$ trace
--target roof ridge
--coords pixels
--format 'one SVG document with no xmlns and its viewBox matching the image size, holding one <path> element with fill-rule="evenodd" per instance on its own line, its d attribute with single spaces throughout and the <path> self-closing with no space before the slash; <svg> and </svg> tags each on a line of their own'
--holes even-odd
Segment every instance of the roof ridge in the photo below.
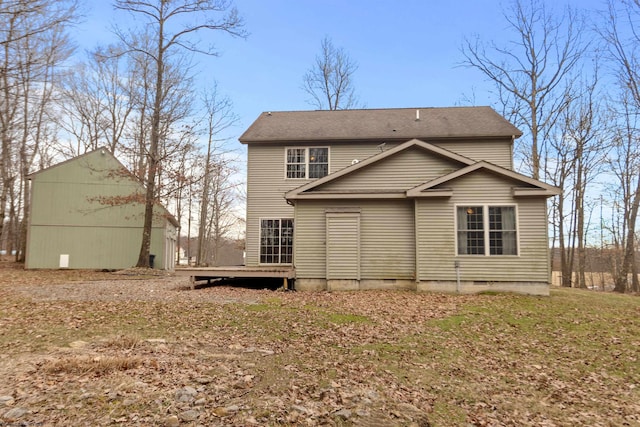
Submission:
<svg viewBox="0 0 640 427">
<path fill-rule="evenodd" d="M 339 110 L 272 111 L 262 113 L 239 138 L 241 143 L 298 141 L 296 142 L 376 140 L 380 141 L 417 139 L 428 140 L 451 138 L 471 139 L 492 138 L 515 138 L 523 133 L 489 106 L 456 106 L 452 107 L 427 107 Z"/>
</svg>

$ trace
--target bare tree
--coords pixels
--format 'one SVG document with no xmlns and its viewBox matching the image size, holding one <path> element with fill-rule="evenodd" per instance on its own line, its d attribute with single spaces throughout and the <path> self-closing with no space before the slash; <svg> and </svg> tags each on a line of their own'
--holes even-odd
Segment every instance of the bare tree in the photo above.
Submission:
<svg viewBox="0 0 640 427">
<path fill-rule="evenodd" d="M 25 177 L 34 161 L 42 142 L 52 137 L 51 114 L 55 86 L 58 82 L 60 64 L 68 58 L 72 50 L 66 31 L 75 18 L 77 7 L 76 0 L 53 2 L 43 0 L 14 0 L 0 3 L 0 205 L 0 235 L 4 235 L 7 208 L 11 217 L 9 223 L 22 229 L 12 234 L 19 240 L 12 243 L 18 248 L 18 259 L 22 259 L 26 223 L 29 210 L 29 188 Z"/>
<path fill-rule="evenodd" d="M 541 170 L 541 155 L 544 151 L 545 139 L 555 124 L 560 114 L 566 106 L 563 88 L 567 85 L 572 71 L 578 63 L 586 48 L 580 39 L 583 30 L 582 19 L 569 8 L 557 20 L 554 14 L 549 12 L 542 0 L 514 0 L 509 14 L 505 14 L 505 18 L 514 33 L 514 39 L 506 46 L 499 46 L 494 43 L 485 44 L 477 37 L 472 40 L 465 40 L 462 51 L 465 58 L 464 65 L 478 69 L 496 86 L 503 114 L 517 125 L 525 128 L 528 136 L 520 139 L 520 144 L 530 143 L 530 147 L 524 149 L 523 160 L 534 178 L 539 179 Z"/>
<path fill-rule="evenodd" d="M 623 209 L 623 258 L 616 276 L 614 291 L 625 292 L 628 286 L 628 274 L 632 273 L 632 290 L 636 291 L 640 290 L 636 260 L 636 226 L 640 204 L 640 168 L 637 162 L 638 138 L 635 119 L 640 113 L 640 35 L 636 27 L 640 13 L 640 0 L 627 0 L 617 1 L 609 0 L 606 18 L 606 27 L 599 30 L 608 47 L 609 56 L 613 63 L 619 84 L 622 99 L 620 115 L 623 125 L 616 144 L 618 156 L 614 163 L 619 166 L 615 171 L 621 185 L 622 195 L 621 205 Z"/>
<path fill-rule="evenodd" d="M 210 189 L 210 193 L 208 197 L 211 211 L 206 225 L 205 240 L 205 252 L 203 258 L 208 264 L 219 265 L 220 259 L 220 251 L 228 236 L 235 226 L 240 222 L 240 218 L 234 213 L 232 208 L 236 203 L 238 198 L 238 194 L 237 190 L 240 184 L 232 179 L 237 170 L 234 166 L 235 159 L 227 159 L 214 165 L 211 172 L 212 175 Z"/>
<path fill-rule="evenodd" d="M 586 287 L 585 273 L 586 265 L 587 225 L 586 208 L 589 189 L 602 167 L 607 153 L 610 148 L 608 118 L 598 87 L 597 72 L 591 81 L 576 80 L 573 86 L 566 89 L 566 107 L 560 114 L 556 130 L 550 134 L 547 147 L 549 151 L 543 156 L 545 175 L 554 185 L 564 189 L 552 206 L 555 213 L 555 225 L 559 247 L 563 286 L 574 286 L 573 273 L 576 272 L 576 286 Z"/>
<path fill-rule="evenodd" d="M 153 65 L 153 74 L 150 109 L 151 122 L 149 140 L 145 148 L 147 163 L 145 206 L 145 213 L 141 247 L 137 267 L 149 267 L 149 253 L 154 204 L 157 196 L 156 187 L 156 176 L 161 166 L 160 149 L 163 114 L 169 88 L 166 85 L 168 66 L 173 58 L 179 58 L 184 52 L 196 52 L 214 55 L 213 47 L 200 47 L 191 36 L 198 32 L 208 30 L 225 32 L 233 36 L 245 36 L 243 29 L 243 22 L 229 0 L 116 0 L 114 5 L 117 9 L 129 12 L 145 21 L 150 32 L 150 43 L 136 43 L 135 34 L 126 34 L 120 30 L 116 32 L 129 53 L 136 53 L 148 57 Z M 214 18 L 215 14 L 223 14 L 219 19 Z"/>
<path fill-rule="evenodd" d="M 70 153 L 64 153 L 70 157 L 105 146 L 115 155 L 123 143 L 127 122 L 134 108 L 133 95 L 136 72 L 135 68 L 124 62 L 125 58 L 114 53 L 118 50 L 117 46 L 100 47 L 90 54 L 87 62 L 77 64 L 67 78 L 62 90 L 64 100 L 61 104 L 61 108 L 64 112 L 60 125 L 70 134 L 76 138 L 75 147 L 69 147 Z"/>
<path fill-rule="evenodd" d="M 182 224 L 186 212 L 188 225 L 187 234 L 190 234 L 191 222 L 191 208 L 193 201 L 193 193 L 192 188 L 197 178 L 195 171 L 200 160 L 197 155 L 193 141 L 183 145 L 182 149 L 174 159 L 177 167 L 172 170 L 171 177 L 174 183 L 174 189 L 172 193 L 174 200 L 174 206 L 177 223 Z M 180 254 L 180 239 L 178 239 L 177 246 L 177 253 Z M 187 199 L 187 205 L 185 210 L 184 203 Z M 183 231 L 180 227 L 179 232 Z M 175 262 L 179 262 L 178 258 Z"/>
<path fill-rule="evenodd" d="M 355 94 L 353 76 L 358 66 L 342 48 L 336 48 L 329 37 L 325 37 L 321 43 L 321 52 L 315 59 L 315 63 L 304 75 L 302 89 L 311 96 L 309 103 L 319 109 L 334 110 L 357 108 L 358 100 Z"/>
<path fill-rule="evenodd" d="M 229 170 L 230 166 L 229 151 L 223 146 L 227 138 L 220 138 L 220 134 L 236 123 L 238 118 L 232 111 L 232 104 L 229 98 L 219 96 L 216 83 L 212 88 L 210 92 L 206 93 L 203 100 L 206 112 L 205 122 L 206 126 L 205 133 L 207 140 L 207 145 L 204 155 L 204 160 L 198 234 L 197 265 L 204 265 L 208 257 L 206 242 L 213 240 L 214 246 L 213 260 L 216 259 L 216 252 L 223 234 L 222 219 L 226 213 L 221 210 L 229 206 L 224 206 L 227 199 L 233 199 L 227 196 L 228 190 L 226 179 L 230 174 Z M 208 226 L 213 222 L 213 227 Z"/>
<path fill-rule="evenodd" d="M 634 256 L 637 243 L 635 231 L 640 200 L 640 138 L 638 125 L 639 113 L 628 95 L 618 106 L 621 116 L 613 140 L 614 146 L 608 161 L 609 168 L 615 178 L 614 182 L 611 186 L 612 210 L 612 217 L 609 224 L 613 248 L 612 273 L 614 280 L 614 291 L 619 292 L 625 292 L 629 290 L 628 275 L 632 273 L 631 291 L 637 289 L 637 267 Z"/>
</svg>

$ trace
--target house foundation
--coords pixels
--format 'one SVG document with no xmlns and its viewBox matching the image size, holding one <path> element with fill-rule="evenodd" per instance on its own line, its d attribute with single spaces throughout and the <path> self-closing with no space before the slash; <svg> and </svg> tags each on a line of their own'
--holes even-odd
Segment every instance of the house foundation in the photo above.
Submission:
<svg viewBox="0 0 640 427">
<path fill-rule="evenodd" d="M 463 281 L 459 282 L 453 281 L 421 281 L 417 283 L 416 290 L 419 292 L 438 292 L 449 293 L 476 294 L 486 292 L 501 292 L 531 295 L 549 296 L 549 284 L 542 282 L 517 282 Z"/>
<path fill-rule="evenodd" d="M 411 290 L 419 292 L 455 293 L 468 294 L 476 294 L 485 292 L 514 293 L 529 295 L 549 296 L 549 284 L 542 282 L 493 282 L 463 281 L 459 283 L 455 281 L 423 281 L 386 279 L 342 280 L 307 279 L 297 278 L 295 284 L 295 289 L 299 291 L 345 291 L 368 290 Z"/>
</svg>

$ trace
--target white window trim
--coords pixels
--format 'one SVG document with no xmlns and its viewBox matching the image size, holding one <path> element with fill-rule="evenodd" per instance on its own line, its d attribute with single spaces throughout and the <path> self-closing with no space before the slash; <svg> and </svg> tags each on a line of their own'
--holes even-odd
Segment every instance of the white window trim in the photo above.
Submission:
<svg viewBox="0 0 640 427">
<path fill-rule="evenodd" d="M 454 252 L 456 257 L 463 257 L 478 258 L 482 257 L 503 258 L 513 258 L 520 257 L 520 222 L 518 205 L 513 203 L 485 203 L 469 202 L 467 203 L 456 203 L 454 206 Z M 516 223 L 516 255 L 490 255 L 489 224 L 489 207 L 514 207 Z M 479 206 L 483 207 L 483 227 L 485 247 L 485 252 L 483 255 L 475 254 L 459 254 L 458 251 L 458 215 L 457 217 L 458 207 L 463 207 L 464 206 Z"/>
<path fill-rule="evenodd" d="M 331 162 L 331 151 L 329 146 L 285 146 L 284 155 L 284 180 L 314 180 L 320 178 L 308 178 L 309 170 L 309 149 L 316 148 L 327 148 L 327 156 L 328 160 L 327 165 L 327 174 L 331 173 L 330 172 Z M 291 178 L 287 177 L 287 172 L 288 158 L 287 154 L 289 149 L 305 149 L 305 178 Z"/>
<path fill-rule="evenodd" d="M 265 266 L 293 266 L 293 256 L 294 254 L 292 245 L 292 263 L 264 263 L 261 261 L 262 233 L 262 220 L 280 220 L 280 230 L 282 230 L 282 220 L 291 220 L 293 225 L 294 236 L 293 245 L 295 245 L 295 221 L 294 217 L 281 216 L 279 217 L 275 216 L 273 217 L 259 217 L 258 222 L 259 235 L 258 242 L 258 265 Z"/>
</svg>

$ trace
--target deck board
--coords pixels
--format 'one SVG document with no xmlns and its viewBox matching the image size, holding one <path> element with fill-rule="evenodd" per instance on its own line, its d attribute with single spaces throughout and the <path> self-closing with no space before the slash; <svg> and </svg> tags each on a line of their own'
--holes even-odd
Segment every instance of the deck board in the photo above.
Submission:
<svg viewBox="0 0 640 427">
<path fill-rule="evenodd" d="M 191 277 L 193 281 L 198 279 L 203 280 L 217 278 L 223 279 L 228 278 L 280 278 L 295 279 L 295 269 L 292 267 L 257 267 L 235 266 L 222 266 L 220 267 L 175 267 L 175 276 L 184 276 Z"/>
</svg>

